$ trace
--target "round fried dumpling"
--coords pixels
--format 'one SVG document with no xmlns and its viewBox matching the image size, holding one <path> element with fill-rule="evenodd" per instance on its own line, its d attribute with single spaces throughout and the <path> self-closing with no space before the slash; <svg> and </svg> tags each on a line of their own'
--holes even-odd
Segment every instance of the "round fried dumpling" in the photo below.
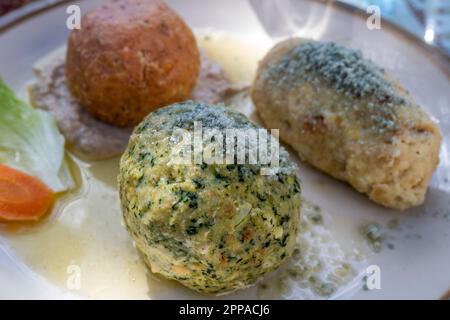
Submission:
<svg viewBox="0 0 450 320">
<path fill-rule="evenodd" d="M 195 123 L 201 123 L 203 132 L 213 128 L 224 134 L 227 129 L 260 129 L 243 115 L 229 110 L 222 106 L 210 106 L 194 102 L 185 102 L 160 109 L 150 114 L 135 130 L 120 163 L 119 188 L 125 224 L 152 271 L 180 282 L 184 285 L 202 293 L 223 294 L 252 285 L 261 276 L 275 269 L 291 256 L 294 247 L 299 218 L 300 203 L 300 186 L 296 173 L 296 167 L 288 158 L 287 152 L 280 147 L 278 168 L 271 168 L 273 174 L 262 175 L 263 164 L 211 164 L 191 162 L 184 164 L 173 164 L 172 158 L 180 140 L 174 137 L 174 128 L 180 128 L 189 133 L 193 133 Z M 255 140 L 249 139 L 248 151 L 258 147 Z M 279 147 L 277 140 L 273 139 L 274 143 Z"/>
<path fill-rule="evenodd" d="M 81 23 L 81 29 L 72 31 L 69 36 L 65 71 L 68 85 L 71 93 L 83 107 L 98 119 L 116 126 L 127 126 L 137 124 L 150 112 L 160 107 L 189 98 L 196 84 L 200 66 L 200 56 L 194 35 L 187 24 L 161 0 L 117 0 L 107 2 L 83 16 Z"/>
</svg>

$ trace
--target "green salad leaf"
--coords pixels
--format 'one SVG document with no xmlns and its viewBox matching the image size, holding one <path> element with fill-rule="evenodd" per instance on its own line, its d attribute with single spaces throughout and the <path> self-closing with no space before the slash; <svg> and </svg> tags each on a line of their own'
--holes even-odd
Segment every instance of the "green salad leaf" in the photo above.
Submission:
<svg viewBox="0 0 450 320">
<path fill-rule="evenodd" d="M 18 99 L 13 91 L 0 79 L 0 162 L 21 171 L 25 172 L 38 178 L 56 192 L 66 191 L 74 187 L 74 182 L 66 158 L 64 145 L 65 143 L 64 137 L 60 134 L 53 116 L 42 110 L 38 110 L 33 108 L 25 102 Z"/>
</svg>

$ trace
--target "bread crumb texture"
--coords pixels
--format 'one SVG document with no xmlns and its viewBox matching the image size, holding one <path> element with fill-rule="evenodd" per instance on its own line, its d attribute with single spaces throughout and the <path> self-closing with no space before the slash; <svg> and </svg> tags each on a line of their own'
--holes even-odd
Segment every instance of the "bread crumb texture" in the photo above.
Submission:
<svg viewBox="0 0 450 320">
<path fill-rule="evenodd" d="M 261 62 L 252 91 L 254 104 L 267 127 L 280 129 L 280 137 L 297 151 L 301 159 L 336 178 L 347 182 L 360 192 L 367 194 L 370 199 L 387 207 L 405 209 L 423 203 L 428 184 L 438 163 L 441 137 L 438 127 L 399 83 L 374 63 L 364 58 L 361 53 L 331 42 L 316 42 L 293 37 L 276 45 Z"/>
</svg>

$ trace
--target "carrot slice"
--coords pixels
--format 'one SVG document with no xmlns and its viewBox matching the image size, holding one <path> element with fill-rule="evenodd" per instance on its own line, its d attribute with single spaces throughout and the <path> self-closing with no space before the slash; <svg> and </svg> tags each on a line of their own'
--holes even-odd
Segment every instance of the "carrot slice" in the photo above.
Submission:
<svg viewBox="0 0 450 320">
<path fill-rule="evenodd" d="M 0 220 L 7 222 L 20 222 L 37 221 L 47 213 L 53 202 L 55 197 L 54 192 L 38 179 L 34 177 L 4 165 L 0 164 Z"/>
</svg>

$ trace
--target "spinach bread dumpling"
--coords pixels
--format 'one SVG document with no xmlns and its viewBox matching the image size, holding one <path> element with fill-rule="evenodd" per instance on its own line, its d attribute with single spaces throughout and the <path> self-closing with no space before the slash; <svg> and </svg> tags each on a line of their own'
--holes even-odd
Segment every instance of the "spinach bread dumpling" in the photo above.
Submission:
<svg viewBox="0 0 450 320">
<path fill-rule="evenodd" d="M 360 192 L 368 195 L 370 199 L 387 207 L 403 209 L 422 204 L 431 177 L 438 164 L 441 135 L 438 127 L 399 84 L 372 62 L 363 58 L 361 53 L 333 43 L 325 43 L 293 38 L 279 43 L 267 55 L 260 64 L 252 91 L 252 99 L 262 119 L 268 127 L 280 129 L 280 138 L 296 150 L 301 159 L 336 178 L 347 182 Z"/>
<path fill-rule="evenodd" d="M 279 167 L 274 175 L 260 175 L 261 164 L 212 164 L 200 163 L 174 164 L 171 158 L 180 140 L 174 137 L 174 128 L 181 128 L 192 134 L 195 123 L 202 123 L 202 130 L 216 129 L 223 133 L 228 129 L 258 129 L 244 115 L 229 110 L 222 106 L 211 106 L 195 102 L 186 102 L 165 107 L 150 114 L 135 130 L 130 139 L 128 147 L 120 162 L 119 186 L 124 220 L 127 228 L 151 270 L 201 293 L 220 294 L 231 292 L 252 285 L 261 276 L 274 270 L 290 257 L 293 252 L 298 225 L 301 200 L 299 183 L 296 173 L 296 166 L 289 160 L 286 150 L 279 149 Z M 257 148 L 256 141 L 249 139 L 249 149 Z"/>
</svg>

